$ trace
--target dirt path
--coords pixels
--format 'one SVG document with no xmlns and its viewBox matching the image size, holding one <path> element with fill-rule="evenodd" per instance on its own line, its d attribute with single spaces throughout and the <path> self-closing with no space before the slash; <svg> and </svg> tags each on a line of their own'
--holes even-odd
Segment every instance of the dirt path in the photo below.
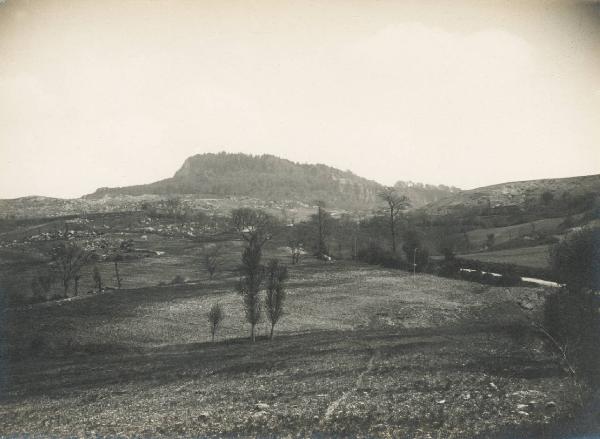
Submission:
<svg viewBox="0 0 600 439">
<path fill-rule="evenodd" d="M 374 351 L 367 364 L 367 367 L 359 375 L 353 387 L 345 392 L 337 399 L 330 403 L 326 410 L 325 414 L 321 422 L 321 426 L 328 422 L 331 418 L 336 409 L 343 403 L 352 392 L 354 392 L 363 385 L 364 376 L 372 371 L 375 360 L 378 355 L 378 351 Z"/>
</svg>

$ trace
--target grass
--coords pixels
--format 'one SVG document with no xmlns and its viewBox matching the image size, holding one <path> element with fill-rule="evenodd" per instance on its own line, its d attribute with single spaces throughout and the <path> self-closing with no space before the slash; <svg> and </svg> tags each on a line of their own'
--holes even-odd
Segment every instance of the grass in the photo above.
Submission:
<svg viewBox="0 0 600 439">
<path fill-rule="evenodd" d="M 222 436 L 227 435 L 427 437 L 458 438 L 488 436 L 515 428 L 542 427 L 571 413 L 577 405 L 579 390 L 575 382 L 563 373 L 556 360 L 524 326 L 537 316 L 545 291 L 540 288 L 496 288 L 424 275 L 416 275 L 343 261 L 328 263 L 307 259 L 291 268 L 286 313 L 276 328 L 274 341 L 267 341 L 268 324 L 259 324 L 259 341 L 250 344 L 239 297 L 234 291 L 235 246 L 230 247 L 229 268 L 212 281 L 202 277 L 194 284 L 155 286 L 167 269 L 188 266 L 184 245 L 173 241 L 166 254 L 179 254 L 170 265 L 149 258 L 137 261 L 140 279 L 148 276 L 148 285 L 67 301 L 7 310 L 5 322 L 5 369 L 0 402 L 0 435 L 105 436 Z M 211 343 L 206 313 L 215 300 L 222 304 L 227 314 L 216 343 Z M 533 311 L 525 311 L 517 304 L 524 300 L 535 305 Z M 282 255 L 282 250 L 272 246 L 265 256 Z"/>
<path fill-rule="evenodd" d="M 541 245 L 539 246 L 485 252 L 481 252 L 463 255 L 459 256 L 463 258 L 478 260 L 485 262 L 508 263 L 526 267 L 537 268 L 549 268 L 549 245 Z"/>
<path fill-rule="evenodd" d="M 526 236 L 530 236 L 537 233 L 556 234 L 564 233 L 559 230 L 559 226 L 565 219 L 565 217 L 558 217 L 556 218 L 547 218 L 525 223 L 510 226 L 482 229 L 478 229 L 467 232 L 470 244 L 476 247 L 483 247 L 486 243 L 488 234 L 494 234 L 494 241 L 496 245 L 512 240 Z"/>
</svg>

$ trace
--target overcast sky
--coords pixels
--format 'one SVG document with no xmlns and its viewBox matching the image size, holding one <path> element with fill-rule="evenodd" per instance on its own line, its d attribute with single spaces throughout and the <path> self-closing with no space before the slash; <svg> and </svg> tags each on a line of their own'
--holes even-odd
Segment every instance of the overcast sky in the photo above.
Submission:
<svg viewBox="0 0 600 439">
<path fill-rule="evenodd" d="M 544 1 L 461 2 L 453 1 L 225 1 L 54 1 L 0 0 L 0 199 L 34 194 L 74 198 L 100 187 L 146 183 L 172 176 L 188 155 L 221 151 L 274 154 L 294 161 L 325 163 L 386 184 L 407 180 L 469 188 L 507 181 L 600 173 L 600 7 L 591 3 Z"/>
</svg>

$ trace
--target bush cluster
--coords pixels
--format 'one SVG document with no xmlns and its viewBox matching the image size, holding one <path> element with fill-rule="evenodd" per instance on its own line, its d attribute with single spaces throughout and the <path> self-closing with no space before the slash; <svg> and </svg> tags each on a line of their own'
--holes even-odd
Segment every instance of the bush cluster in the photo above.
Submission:
<svg viewBox="0 0 600 439">
<path fill-rule="evenodd" d="M 397 255 L 395 255 L 390 251 L 383 248 L 379 244 L 372 243 L 367 247 L 359 250 L 357 256 L 358 260 L 373 265 L 379 265 L 386 268 L 407 269 L 409 268 L 408 264 Z"/>
</svg>

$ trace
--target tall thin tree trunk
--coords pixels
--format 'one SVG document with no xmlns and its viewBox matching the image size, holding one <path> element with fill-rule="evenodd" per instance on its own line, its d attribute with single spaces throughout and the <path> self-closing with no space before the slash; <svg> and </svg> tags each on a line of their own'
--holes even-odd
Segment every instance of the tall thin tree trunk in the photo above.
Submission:
<svg viewBox="0 0 600 439">
<path fill-rule="evenodd" d="M 271 325 L 270 336 L 271 341 L 273 337 L 274 327 L 274 323 L 272 323 Z"/>
<path fill-rule="evenodd" d="M 253 344 L 255 341 L 255 324 L 251 324 L 251 337 Z"/>
<path fill-rule="evenodd" d="M 395 257 L 396 254 L 396 238 L 395 229 L 394 210 L 392 206 L 390 209 L 390 223 L 392 242 L 392 252 Z"/>
<path fill-rule="evenodd" d="M 319 252 L 323 254 L 323 244 L 322 225 L 322 217 L 321 208 L 319 205 L 318 210 L 318 223 L 319 231 L 318 229 L 319 237 Z"/>
<path fill-rule="evenodd" d="M 118 268 L 118 263 L 116 260 L 114 263 L 116 279 L 117 281 L 117 286 L 120 290 L 121 286 L 121 281 L 120 274 Z"/>
</svg>

